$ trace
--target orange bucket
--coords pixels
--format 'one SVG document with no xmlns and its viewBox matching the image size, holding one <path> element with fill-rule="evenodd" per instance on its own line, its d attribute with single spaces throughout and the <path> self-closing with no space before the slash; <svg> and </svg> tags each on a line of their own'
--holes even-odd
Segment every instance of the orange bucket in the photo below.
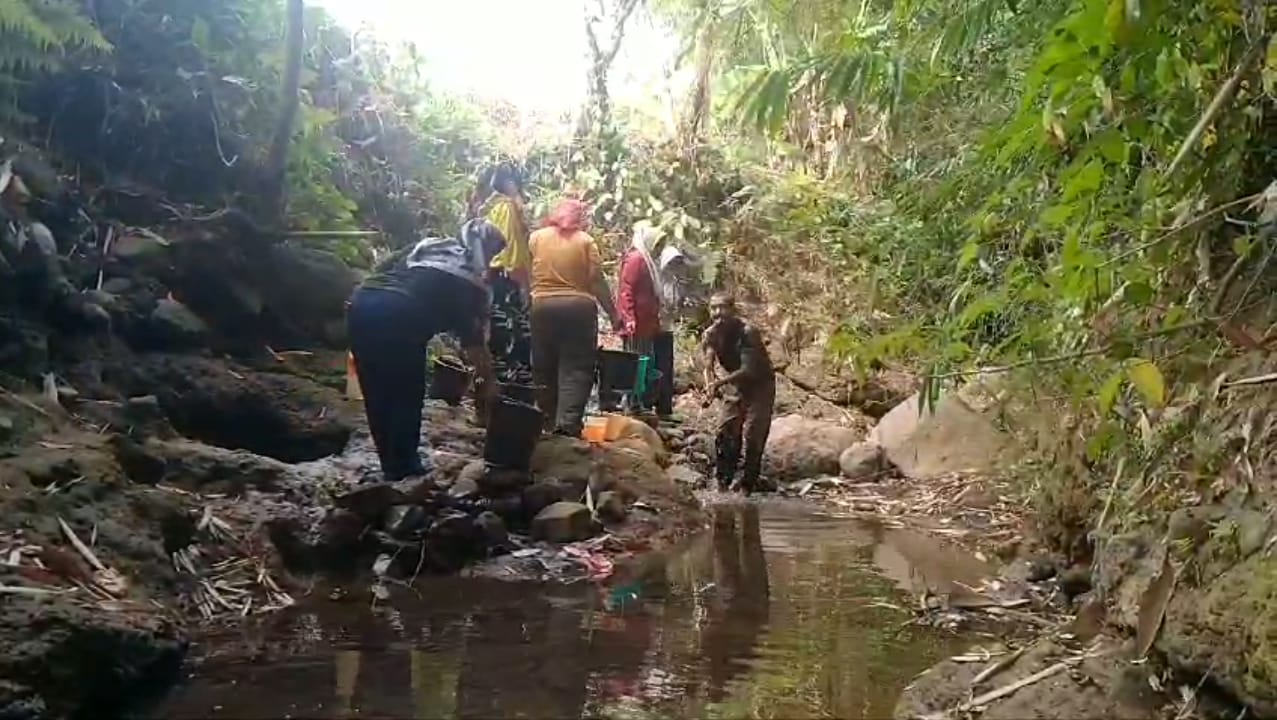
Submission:
<svg viewBox="0 0 1277 720">
<path fill-rule="evenodd" d="M 606 441 L 606 435 L 608 424 L 607 418 L 601 417 L 591 417 L 586 420 L 582 433 L 582 438 L 587 441 L 594 444 L 600 444 Z"/>
</svg>

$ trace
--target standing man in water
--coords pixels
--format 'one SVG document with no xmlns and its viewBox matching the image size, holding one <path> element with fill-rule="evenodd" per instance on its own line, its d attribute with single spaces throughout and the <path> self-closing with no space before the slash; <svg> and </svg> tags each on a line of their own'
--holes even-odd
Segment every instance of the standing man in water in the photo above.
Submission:
<svg viewBox="0 0 1277 720">
<path fill-rule="evenodd" d="M 725 389 L 715 442 L 716 460 L 716 478 L 720 489 L 741 489 L 748 493 L 760 490 L 761 464 L 773 414 L 776 388 L 773 368 L 760 331 L 740 317 L 733 296 L 718 292 L 710 300 L 711 325 L 702 335 L 701 348 L 705 369 L 706 403 Z M 736 472 L 744 450 L 743 474 L 738 486 L 734 481 Z M 728 374 L 718 379 L 716 369 L 719 364 Z"/>
</svg>

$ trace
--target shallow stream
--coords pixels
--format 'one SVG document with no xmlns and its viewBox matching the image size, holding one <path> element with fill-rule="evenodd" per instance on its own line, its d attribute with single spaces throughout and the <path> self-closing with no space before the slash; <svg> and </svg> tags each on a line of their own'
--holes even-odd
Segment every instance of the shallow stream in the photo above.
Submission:
<svg viewBox="0 0 1277 720">
<path fill-rule="evenodd" d="M 364 595 L 339 601 L 317 598 L 242 635 L 209 638 L 193 651 L 199 657 L 188 678 L 154 714 L 158 718 L 690 718 L 888 718 L 902 688 L 930 665 L 965 648 L 971 638 L 912 624 L 909 610 L 924 585 L 934 593 L 960 592 L 988 570 L 979 562 L 920 534 L 824 516 L 808 505 L 769 500 L 715 506 L 713 529 L 607 588 L 582 583 L 568 586 L 457 578 L 431 579 L 399 592 L 389 606 L 371 608 Z"/>
</svg>

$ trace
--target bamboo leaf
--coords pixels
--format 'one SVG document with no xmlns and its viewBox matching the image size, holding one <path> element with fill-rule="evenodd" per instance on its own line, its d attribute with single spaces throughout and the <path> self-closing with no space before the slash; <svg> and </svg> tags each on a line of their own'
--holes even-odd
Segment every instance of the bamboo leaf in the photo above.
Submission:
<svg viewBox="0 0 1277 720">
<path fill-rule="evenodd" d="M 1150 406 L 1159 408 L 1165 405 L 1166 395 L 1165 380 L 1160 370 L 1151 362 L 1147 360 L 1140 359 L 1131 364 L 1126 372 L 1133 386 Z"/>
</svg>

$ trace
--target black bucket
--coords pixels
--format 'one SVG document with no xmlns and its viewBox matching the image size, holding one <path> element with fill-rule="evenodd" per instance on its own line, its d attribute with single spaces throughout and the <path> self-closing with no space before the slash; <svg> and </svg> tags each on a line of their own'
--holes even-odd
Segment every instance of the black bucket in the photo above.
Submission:
<svg viewBox="0 0 1277 720">
<path fill-rule="evenodd" d="M 470 372 L 454 361 L 443 359 L 437 359 L 433 362 L 429 395 L 432 399 L 440 399 L 454 406 L 459 404 L 464 396 L 470 383 Z"/>
<path fill-rule="evenodd" d="M 491 466 L 528 471 L 532 455 L 543 428 L 543 415 L 535 406 L 507 397 L 499 397 L 489 413 L 483 459 Z"/>
<path fill-rule="evenodd" d="M 631 352 L 600 349 L 598 357 L 598 372 L 600 397 L 606 395 L 610 396 L 616 393 L 624 393 L 633 391 L 637 378 L 639 355 Z"/>
<path fill-rule="evenodd" d="M 536 405 L 538 400 L 538 392 L 541 386 L 516 383 L 500 383 L 498 386 L 498 394 L 502 397 L 507 397 L 517 401 L 530 405 Z"/>
</svg>

